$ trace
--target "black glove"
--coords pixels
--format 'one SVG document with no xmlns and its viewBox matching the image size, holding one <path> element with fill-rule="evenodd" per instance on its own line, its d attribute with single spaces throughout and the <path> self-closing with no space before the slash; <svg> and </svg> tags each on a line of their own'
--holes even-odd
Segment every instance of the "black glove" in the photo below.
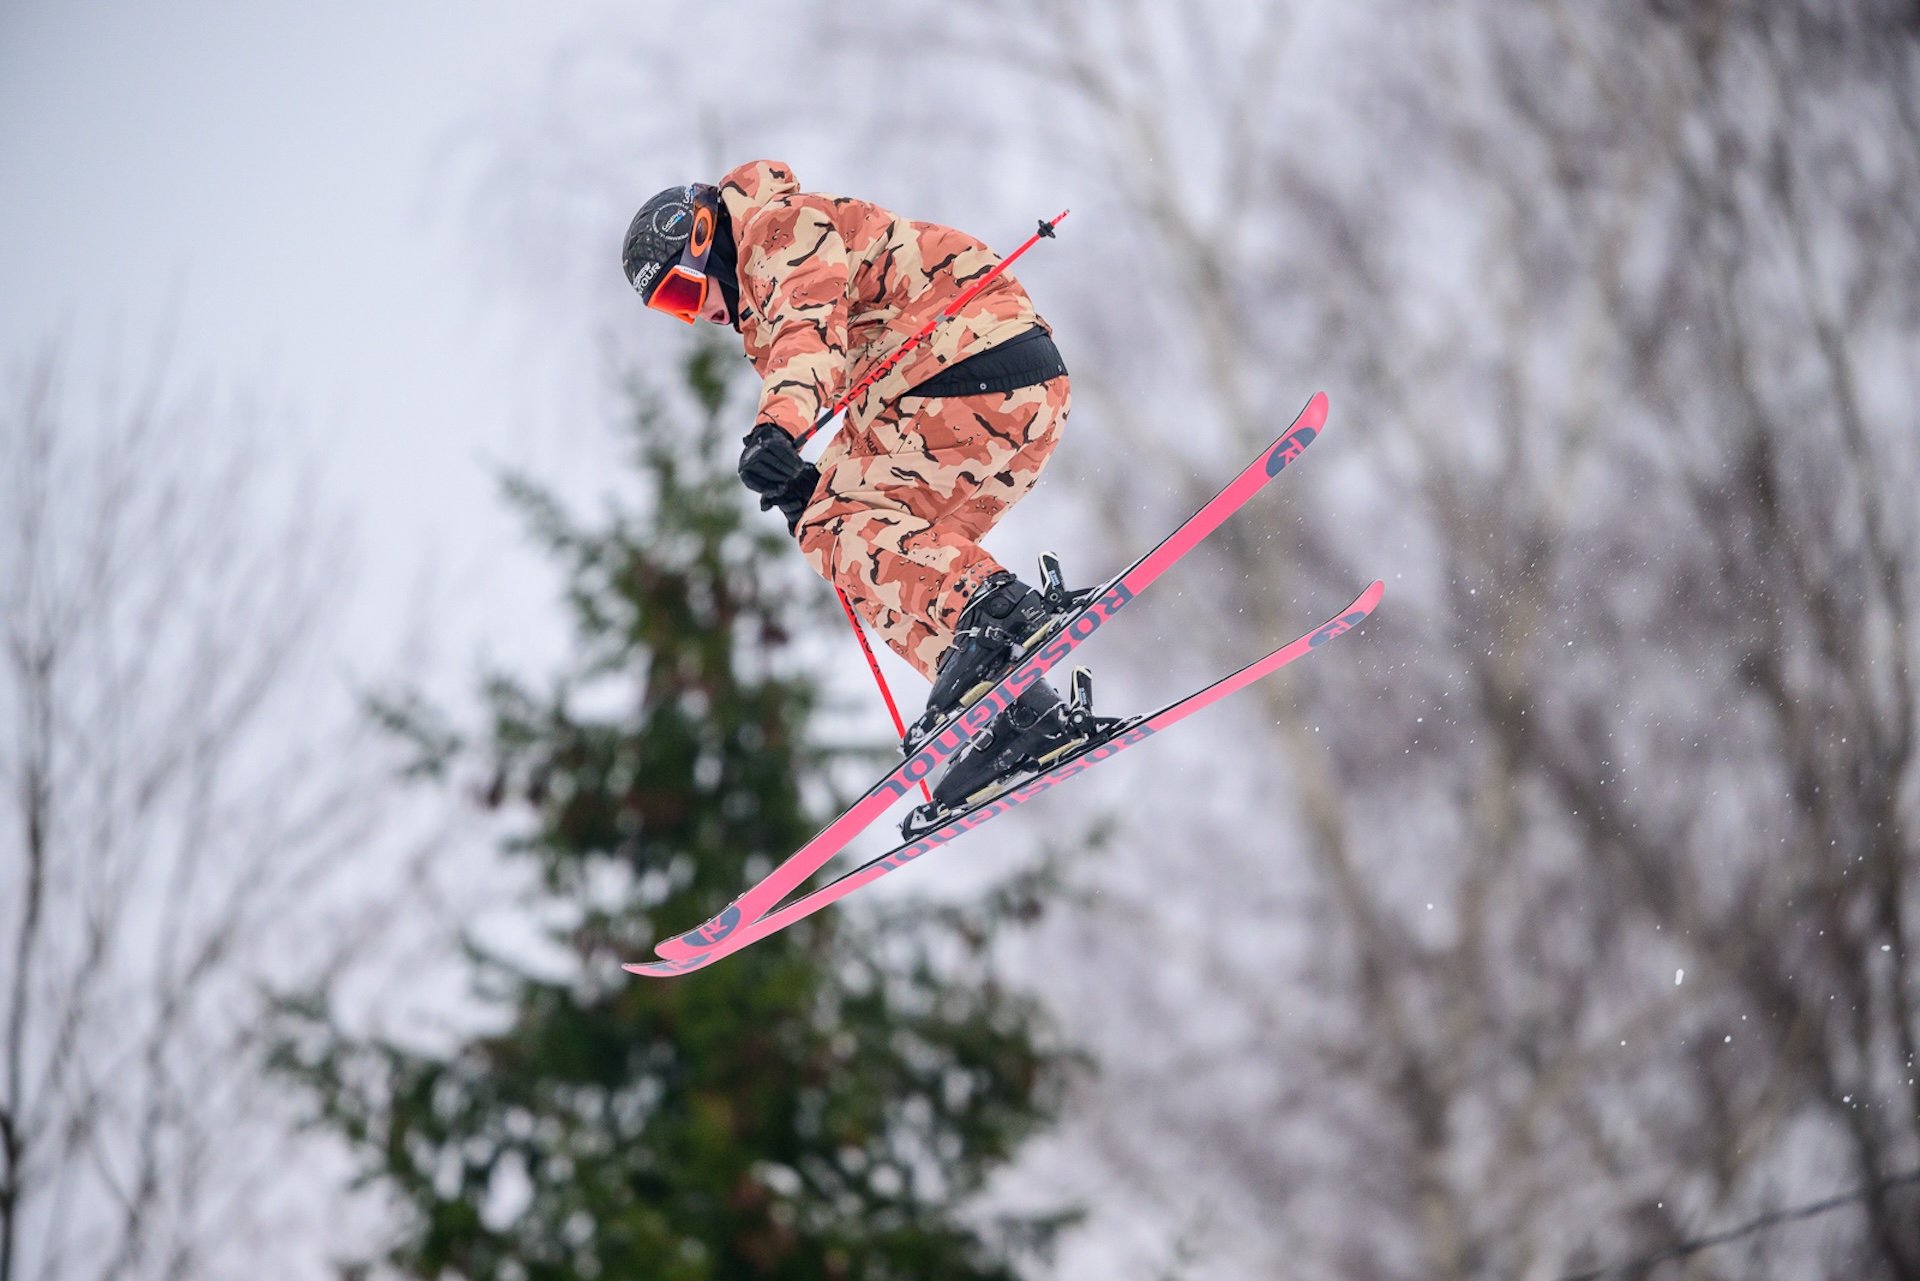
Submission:
<svg viewBox="0 0 1920 1281">
<path fill-rule="evenodd" d="M 792 436 L 773 423 L 761 422 L 743 440 L 743 449 L 738 466 L 738 473 L 743 484 L 757 494 L 768 496 L 780 493 L 806 465 L 800 455 Z"/>
<path fill-rule="evenodd" d="M 763 511 L 777 506 L 786 518 L 789 534 L 795 533 L 802 514 L 812 502 L 821 478 L 818 470 L 813 464 L 804 464 L 779 494 L 761 496 L 760 506 Z"/>
<path fill-rule="evenodd" d="M 789 531 L 793 532 L 819 483 L 819 470 L 801 458 L 793 438 L 776 424 L 762 422 L 743 439 L 743 449 L 737 471 L 744 485 L 761 496 L 761 510 L 779 507 L 787 519 Z"/>
</svg>

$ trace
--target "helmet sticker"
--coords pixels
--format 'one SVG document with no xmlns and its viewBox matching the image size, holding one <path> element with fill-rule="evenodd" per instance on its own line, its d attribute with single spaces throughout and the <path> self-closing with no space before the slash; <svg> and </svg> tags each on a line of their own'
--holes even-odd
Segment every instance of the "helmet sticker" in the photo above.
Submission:
<svg viewBox="0 0 1920 1281">
<path fill-rule="evenodd" d="M 688 211 L 685 206 L 674 206 L 656 210 L 652 222 L 654 232 L 663 237 L 678 239 L 681 235 L 679 226 L 687 217 Z"/>
</svg>

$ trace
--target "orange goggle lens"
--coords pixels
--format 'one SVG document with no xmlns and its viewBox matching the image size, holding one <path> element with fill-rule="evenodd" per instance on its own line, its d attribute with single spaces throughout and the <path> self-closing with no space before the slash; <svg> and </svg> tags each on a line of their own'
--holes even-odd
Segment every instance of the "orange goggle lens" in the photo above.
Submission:
<svg viewBox="0 0 1920 1281">
<path fill-rule="evenodd" d="M 695 322 L 704 308 L 709 283 L 707 276 L 676 264 L 664 277 L 647 303 L 648 307 L 677 317 L 691 324 Z"/>
</svg>

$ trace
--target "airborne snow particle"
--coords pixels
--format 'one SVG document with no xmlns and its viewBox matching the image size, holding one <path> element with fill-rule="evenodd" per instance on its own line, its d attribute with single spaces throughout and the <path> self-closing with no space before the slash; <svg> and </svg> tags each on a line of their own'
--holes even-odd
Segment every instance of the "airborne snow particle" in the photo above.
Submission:
<svg viewBox="0 0 1920 1281">
<path fill-rule="evenodd" d="M 1676 970 L 1674 982 L 1676 986 L 1680 986 L 1683 982 L 1685 970 L 1682 968 Z"/>
</svg>

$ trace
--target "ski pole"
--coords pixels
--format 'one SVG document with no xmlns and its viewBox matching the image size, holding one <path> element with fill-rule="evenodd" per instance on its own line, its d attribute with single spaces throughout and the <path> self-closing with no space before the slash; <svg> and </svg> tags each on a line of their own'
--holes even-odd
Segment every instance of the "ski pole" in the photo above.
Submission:
<svg viewBox="0 0 1920 1281">
<path fill-rule="evenodd" d="M 795 449 L 802 447 L 865 391 L 888 373 L 908 354 L 928 338 L 942 321 L 956 314 L 1015 261 L 1042 238 L 1055 238 L 1055 226 L 1071 211 L 1065 209 L 1053 219 L 1040 221 L 1034 234 L 955 299 L 820 415 L 812 427 L 795 441 Z M 906 727 L 862 627 L 844 590 L 836 586 L 836 593 L 902 742 L 906 737 Z M 926 780 L 922 778 L 919 785 L 925 799 L 931 805 L 931 792 Z"/>
<path fill-rule="evenodd" d="M 904 741 L 906 737 L 906 729 L 886 681 L 860 623 L 844 590 L 836 586 L 836 592 L 884 700 L 900 738 Z M 921 779 L 920 785 L 924 798 L 931 804 L 931 795 L 926 779 Z"/>
<path fill-rule="evenodd" d="M 1071 211 L 1064 210 L 1053 219 L 1040 221 L 1036 232 L 983 277 L 970 286 L 840 398 L 833 406 L 822 413 L 813 426 L 795 440 L 796 449 L 802 447 L 866 390 L 889 372 L 908 354 L 928 338 L 942 321 L 954 315 L 1017 259 L 1042 238 L 1054 238 L 1056 225 Z"/>
</svg>

